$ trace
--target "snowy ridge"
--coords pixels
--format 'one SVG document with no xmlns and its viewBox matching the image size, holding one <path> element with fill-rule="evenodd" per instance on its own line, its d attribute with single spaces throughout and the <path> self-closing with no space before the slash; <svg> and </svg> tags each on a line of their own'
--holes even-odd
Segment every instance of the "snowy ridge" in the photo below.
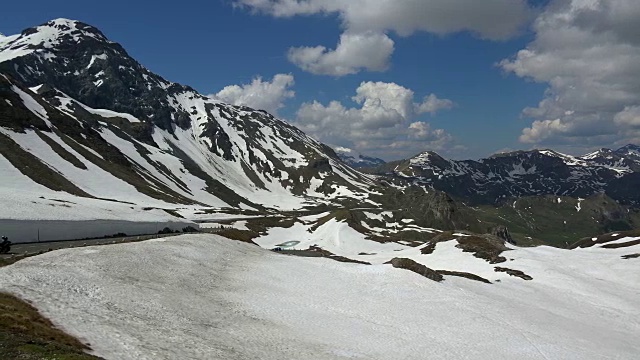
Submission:
<svg viewBox="0 0 640 360">
<path fill-rule="evenodd" d="M 621 173 L 640 172 L 640 147 L 635 145 L 630 144 L 615 150 L 603 148 L 591 153 L 585 155 L 579 158 L 587 161 L 591 164 L 604 167 Z"/>
</svg>

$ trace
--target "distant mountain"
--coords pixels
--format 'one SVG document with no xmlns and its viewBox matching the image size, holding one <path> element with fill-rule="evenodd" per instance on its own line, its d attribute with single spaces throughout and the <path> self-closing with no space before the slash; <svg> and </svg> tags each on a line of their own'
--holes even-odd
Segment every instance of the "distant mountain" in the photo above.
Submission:
<svg viewBox="0 0 640 360">
<path fill-rule="evenodd" d="M 360 154 L 357 153 L 353 150 L 341 147 L 338 147 L 334 149 L 339 158 L 346 164 L 352 167 L 357 169 L 364 168 L 370 168 L 379 166 L 385 164 L 385 161 L 381 159 Z"/>
<path fill-rule="evenodd" d="M 640 188 L 637 175 L 640 170 L 640 146 L 628 145 L 615 151 L 604 149 L 580 157 L 576 157 L 549 150 L 518 151 L 498 154 L 478 161 L 468 160 L 459 161 L 446 159 L 434 152 L 425 152 L 409 159 L 388 163 L 375 169 L 372 173 L 381 174 L 405 182 L 428 186 L 448 193 L 467 202 L 479 204 L 493 204 L 500 203 L 507 199 L 539 195 L 554 195 L 575 197 L 587 197 L 598 193 L 605 192 L 622 203 L 640 205 L 640 195 L 630 189 Z"/>
<path fill-rule="evenodd" d="M 630 144 L 615 150 L 604 148 L 580 157 L 580 158 L 586 161 L 590 164 L 594 164 L 623 172 L 629 171 L 636 172 L 640 172 L 640 146 Z"/>
</svg>

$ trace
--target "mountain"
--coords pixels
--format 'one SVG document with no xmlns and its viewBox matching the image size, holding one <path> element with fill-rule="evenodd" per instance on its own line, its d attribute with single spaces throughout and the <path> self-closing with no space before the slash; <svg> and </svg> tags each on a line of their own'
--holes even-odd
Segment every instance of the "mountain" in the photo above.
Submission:
<svg viewBox="0 0 640 360">
<path fill-rule="evenodd" d="M 168 81 L 150 71 L 136 61 L 118 44 L 110 40 L 98 29 L 82 22 L 65 19 L 57 19 L 0 40 L 0 152 L 9 163 L 3 167 L 3 175 L 9 171 L 26 183 L 35 184 L 55 192 L 63 191 L 78 197 L 165 207 L 169 205 L 227 207 L 259 210 L 269 208 L 290 209 L 338 203 L 344 199 L 366 201 L 373 180 L 343 164 L 332 149 L 314 140 L 293 126 L 265 112 L 227 104 L 205 97 L 189 87 Z"/>
<path fill-rule="evenodd" d="M 352 150 L 347 148 L 341 147 L 336 147 L 335 151 L 339 158 L 346 164 L 356 169 L 365 168 L 371 168 L 380 166 L 386 163 L 385 161 L 379 158 L 371 157 L 365 155 L 359 154 Z"/>
<path fill-rule="evenodd" d="M 509 209 L 511 198 L 552 194 L 574 197 L 563 202 L 562 216 L 581 219 L 564 228 L 544 228 L 549 237 L 539 241 L 556 244 L 591 231 L 634 227 L 635 219 L 612 199 L 593 200 L 598 216 L 567 214 L 579 200 L 603 191 L 623 204 L 640 204 L 637 174 L 634 165 L 638 149 L 631 146 L 616 150 L 616 160 L 607 162 L 606 155 L 578 158 L 546 150 L 501 154 L 479 161 L 449 161 L 430 151 L 408 160 L 388 163 L 343 149 L 336 151 L 264 111 L 226 104 L 202 95 L 190 87 L 168 81 L 131 58 L 125 50 L 94 27 L 77 21 L 59 19 L 0 39 L 0 199 L 0 225 L 19 230 L 28 241 L 34 240 L 42 221 L 76 221 L 94 221 L 86 229 L 102 226 L 103 235 L 114 233 L 115 224 L 103 221 L 118 221 L 118 227 L 126 225 L 127 233 L 149 232 L 158 223 L 178 223 L 173 228 L 181 229 L 193 219 L 211 219 L 219 210 L 232 214 L 276 214 L 288 210 L 338 211 L 340 218 L 362 233 L 383 242 L 400 238 L 424 241 L 430 233 L 419 229 L 490 231 L 501 226 L 514 226 L 513 236 L 518 242 L 538 234 L 545 210 L 523 214 L 524 209 Z M 394 222 L 363 223 L 361 210 L 341 213 L 341 208 L 391 211 Z M 350 167 L 377 168 L 375 177 Z M 504 218 L 517 216 L 525 219 L 523 224 L 517 219 L 508 224 Z M 269 226 L 256 224 L 255 233 L 263 232 Z M 393 223 L 395 232 L 377 231 Z M 146 230 L 135 227 L 132 223 L 146 222 Z M 556 209 L 545 201 L 538 209 Z M 498 208 L 477 209 L 476 205 L 494 205 Z M 590 228 L 583 222 L 594 220 Z M 70 224 L 60 223 L 61 230 Z"/>
<path fill-rule="evenodd" d="M 640 172 L 640 146 L 630 144 L 615 150 L 604 148 L 580 157 L 580 158 L 590 163 L 620 171 L 625 171 Z"/>
<path fill-rule="evenodd" d="M 455 197 L 472 204 L 499 204 L 509 199 L 527 196 L 552 195 L 584 198 L 603 192 L 611 195 L 614 199 L 627 204 L 640 205 L 639 196 L 631 192 L 631 188 L 640 188 L 637 173 L 640 169 L 640 159 L 637 145 L 629 145 L 614 151 L 605 149 L 580 157 L 576 157 L 549 150 L 518 151 L 498 154 L 478 161 L 468 160 L 448 160 L 433 152 L 425 152 L 407 160 L 391 162 L 376 169 L 372 173 L 382 174 L 402 182 L 428 186 L 448 193 Z"/>
</svg>

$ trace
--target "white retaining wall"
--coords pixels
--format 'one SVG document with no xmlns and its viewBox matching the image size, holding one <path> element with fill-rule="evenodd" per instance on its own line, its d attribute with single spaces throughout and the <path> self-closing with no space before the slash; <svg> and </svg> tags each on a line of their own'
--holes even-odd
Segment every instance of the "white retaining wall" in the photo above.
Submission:
<svg viewBox="0 0 640 360">
<path fill-rule="evenodd" d="M 173 230 L 181 230 L 188 225 L 199 230 L 199 225 L 188 221 L 182 222 L 135 222 L 119 220 L 90 220 L 80 221 L 58 220 L 22 220 L 0 219 L 0 235 L 6 236 L 14 243 L 21 243 L 34 242 L 38 241 L 38 232 L 40 241 L 67 240 L 89 238 L 97 238 L 118 233 L 124 233 L 129 236 L 133 235 L 154 234 L 166 227 L 168 227 Z"/>
</svg>

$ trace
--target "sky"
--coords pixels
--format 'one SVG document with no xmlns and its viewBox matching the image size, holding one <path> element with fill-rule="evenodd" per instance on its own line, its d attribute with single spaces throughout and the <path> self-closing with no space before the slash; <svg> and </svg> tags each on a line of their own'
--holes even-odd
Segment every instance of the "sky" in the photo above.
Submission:
<svg viewBox="0 0 640 360">
<path fill-rule="evenodd" d="M 58 17 L 79 20 L 97 27 L 110 39 L 119 43 L 140 63 L 169 80 L 192 86 L 198 91 L 227 102 L 264 109 L 289 122 L 328 145 L 387 160 L 403 159 L 428 150 L 456 159 L 477 159 L 498 152 L 518 149 L 549 148 L 576 155 L 602 147 L 614 148 L 630 143 L 640 143 L 640 23 L 640 0 L 221 0 L 178 2 L 156 2 L 152 5 L 116 0 L 98 6 L 82 1 L 36 1 L 4 3 L 0 18 L 0 32 L 9 35 Z"/>
</svg>

